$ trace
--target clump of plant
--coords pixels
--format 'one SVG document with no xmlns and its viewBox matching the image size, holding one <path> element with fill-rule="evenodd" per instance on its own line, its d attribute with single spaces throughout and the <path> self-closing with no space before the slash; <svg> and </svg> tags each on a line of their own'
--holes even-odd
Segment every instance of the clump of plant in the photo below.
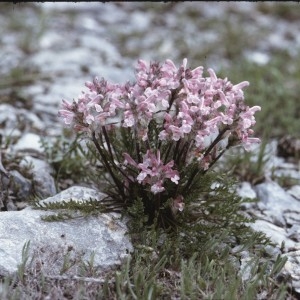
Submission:
<svg viewBox="0 0 300 300">
<path fill-rule="evenodd" d="M 145 218 L 140 222 L 150 224 L 156 221 L 165 227 L 173 225 L 184 210 L 192 205 L 203 214 L 201 204 L 201 190 L 207 174 L 227 149 L 240 144 L 248 151 L 252 144 L 260 142 L 258 138 L 252 137 L 254 132 L 251 128 L 255 123 L 254 113 L 260 110 L 259 106 L 250 107 L 245 104 L 243 89 L 250 84 L 246 81 L 234 85 L 227 79 L 218 78 L 213 69 L 208 69 L 208 77 L 204 77 L 204 70 L 202 66 L 193 69 L 187 68 L 187 59 L 185 59 L 179 68 L 170 59 L 162 63 L 139 60 L 136 67 L 136 81 L 123 84 L 115 84 L 98 78 L 86 83 L 87 90 L 71 103 L 64 100 L 59 115 L 74 131 L 85 135 L 87 149 L 98 158 L 104 170 L 101 176 L 107 183 L 106 194 L 116 203 L 123 206 L 125 211 L 136 216 L 143 214 Z M 214 201 L 214 197 L 210 197 L 209 207 L 217 209 L 219 200 Z M 213 193 L 208 185 L 205 190 Z"/>
</svg>

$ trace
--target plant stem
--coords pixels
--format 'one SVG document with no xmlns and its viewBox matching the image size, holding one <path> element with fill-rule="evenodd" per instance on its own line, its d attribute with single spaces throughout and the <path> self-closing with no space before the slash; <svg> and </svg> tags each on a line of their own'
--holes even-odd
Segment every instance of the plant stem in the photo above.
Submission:
<svg viewBox="0 0 300 300">
<path fill-rule="evenodd" d="M 171 95 L 169 101 L 169 106 L 166 111 L 166 113 L 169 113 L 174 101 L 182 87 L 182 85 L 181 85 L 176 89 L 172 90 Z M 160 150 L 162 141 L 160 140 L 158 145 L 158 149 Z M 162 126 L 162 130 L 163 130 L 165 123 L 166 122 L 164 118 Z"/>
<path fill-rule="evenodd" d="M 204 175 L 210 167 L 216 162 L 225 151 L 222 151 L 214 160 L 215 161 L 211 162 L 207 170 L 200 170 L 197 167 L 194 171 L 190 177 L 184 189 L 185 191 L 189 189 L 194 179 L 199 173 L 201 171 Z M 205 158 L 219 141 L 221 140 L 224 134 L 229 128 L 229 126 L 226 126 L 219 134 L 217 137 L 208 148 L 205 152 L 203 158 Z M 225 150 L 228 148 L 226 146 L 226 148 Z"/>
<path fill-rule="evenodd" d="M 134 130 L 135 142 L 134 140 L 136 150 L 137 158 L 139 163 L 142 163 L 142 160 L 140 154 L 140 148 L 138 140 L 137 131 L 136 125 L 135 124 Z"/>
<path fill-rule="evenodd" d="M 181 139 L 179 139 L 176 143 L 176 144 L 173 156 L 173 160 L 176 161 L 176 157 L 178 157 L 179 153 L 179 147 L 181 143 Z"/>
<path fill-rule="evenodd" d="M 113 171 L 102 150 L 101 147 L 98 142 L 96 138 L 95 132 L 92 132 L 92 140 L 96 147 L 105 165 L 113 180 L 119 191 L 121 195 L 125 198 L 124 191 L 123 192 L 123 187 L 122 183 L 118 180 Z"/>
<path fill-rule="evenodd" d="M 109 139 L 105 126 L 104 127 L 103 125 L 102 130 L 104 134 L 105 140 L 107 144 L 109 152 L 111 158 L 110 160 L 111 162 L 118 171 L 131 182 L 133 182 L 122 169 L 118 166 L 116 164 L 114 161 L 114 154 L 112 154 L 117 152 L 112 150 L 115 150 L 113 149 L 112 149 L 112 145 L 109 140 Z M 124 185 L 122 186 L 127 189 L 129 189 Z M 120 163 L 119 159 L 118 162 Z"/>
<path fill-rule="evenodd" d="M 206 157 L 217 143 L 222 139 L 224 133 L 228 130 L 229 130 L 230 127 L 228 126 L 226 126 L 218 135 L 217 137 L 208 148 L 205 152 L 204 155 L 204 157 Z"/>
<path fill-rule="evenodd" d="M 110 144 L 109 138 L 107 134 L 107 132 L 105 126 L 102 126 L 102 131 L 107 145 L 109 152 L 109 153 L 111 157 L 112 162 L 114 159 L 111 147 L 111 142 Z"/>
<path fill-rule="evenodd" d="M 226 147 L 226 148 L 222 150 L 219 154 L 209 165 L 208 169 L 203 171 L 203 175 L 204 174 L 216 163 L 229 147 Z"/>
<path fill-rule="evenodd" d="M 165 153 L 166 153 L 165 156 L 164 160 L 164 164 L 168 163 L 167 162 L 168 157 L 171 150 L 173 146 L 173 144 L 171 141 L 168 146 L 168 148 Z"/>
</svg>

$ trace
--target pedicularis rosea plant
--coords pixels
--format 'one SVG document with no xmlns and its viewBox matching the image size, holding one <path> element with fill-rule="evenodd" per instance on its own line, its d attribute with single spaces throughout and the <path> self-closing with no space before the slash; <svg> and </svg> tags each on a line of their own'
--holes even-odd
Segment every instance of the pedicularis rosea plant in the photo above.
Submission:
<svg viewBox="0 0 300 300">
<path fill-rule="evenodd" d="M 244 102 L 243 89 L 250 84 L 246 81 L 234 85 L 227 79 L 218 78 L 212 69 L 208 69 L 208 77 L 204 76 L 202 66 L 193 69 L 187 68 L 187 59 L 183 59 L 183 63 L 179 68 L 170 60 L 161 63 L 139 60 L 136 67 L 136 83 L 115 84 L 95 78 L 93 82 L 86 82 L 87 90 L 71 103 L 64 100 L 59 114 L 67 125 L 71 126 L 75 132 L 84 133 L 96 151 L 106 174 L 106 178 L 110 185 L 106 192 L 112 200 L 129 210 L 134 203 L 139 203 L 149 222 L 157 218 L 165 224 L 176 219 L 176 215 L 184 210 L 196 182 L 200 181 L 227 149 L 232 146 L 241 144 L 248 151 L 253 143 L 258 143 L 260 139 L 251 137 L 253 133 L 252 127 L 255 123 L 254 113 L 259 110 L 260 106 L 248 107 Z"/>
</svg>

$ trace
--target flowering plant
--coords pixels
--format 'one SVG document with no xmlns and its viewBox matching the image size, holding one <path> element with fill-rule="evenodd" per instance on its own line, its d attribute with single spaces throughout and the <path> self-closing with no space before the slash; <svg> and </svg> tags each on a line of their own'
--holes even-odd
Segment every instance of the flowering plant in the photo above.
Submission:
<svg viewBox="0 0 300 300">
<path fill-rule="evenodd" d="M 130 208 L 138 200 L 150 223 L 159 218 L 164 223 L 169 223 L 165 220 L 175 220 L 178 213 L 183 211 L 190 198 L 194 186 L 230 147 L 241 144 L 246 150 L 250 150 L 252 144 L 260 142 L 259 138 L 254 138 L 252 127 L 255 123 L 254 113 L 259 110 L 260 106 L 248 107 L 244 102 L 243 88 L 250 84 L 246 81 L 234 85 L 227 79 L 218 78 L 212 69 L 207 69 L 209 77 L 204 77 L 202 65 L 194 69 L 187 68 L 187 59 L 178 67 L 170 60 L 161 63 L 139 60 L 136 67 L 136 81 L 132 83 L 115 84 L 96 78 L 91 82 L 86 82 L 87 90 L 71 103 L 64 99 L 59 115 L 75 132 L 84 133 L 94 148 L 107 175 L 106 179 L 110 185 L 106 192 L 112 200 L 122 204 L 126 208 Z"/>
</svg>

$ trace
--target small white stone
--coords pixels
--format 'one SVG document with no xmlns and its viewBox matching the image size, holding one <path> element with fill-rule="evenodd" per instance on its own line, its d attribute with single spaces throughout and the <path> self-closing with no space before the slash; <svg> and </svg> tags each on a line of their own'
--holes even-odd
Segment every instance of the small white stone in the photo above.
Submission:
<svg viewBox="0 0 300 300">
<path fill-rule="evenodd" d="M 40 136 L 36 134 L 32 133 L 25 133 L 18 141 L 13 147 L 13 148 L 15 151 L 34 150 L 41 153 L 44 151 L 40 143 Z"/>
<path fill-rule="evenodd" d="M 238 189 L 237 190 L 238 195 L 243 198 L 247 198 L 254 199 L 257 197 L 256 194 L 256 193 L 249 182 L 242 182 Z"/>
</svg>

